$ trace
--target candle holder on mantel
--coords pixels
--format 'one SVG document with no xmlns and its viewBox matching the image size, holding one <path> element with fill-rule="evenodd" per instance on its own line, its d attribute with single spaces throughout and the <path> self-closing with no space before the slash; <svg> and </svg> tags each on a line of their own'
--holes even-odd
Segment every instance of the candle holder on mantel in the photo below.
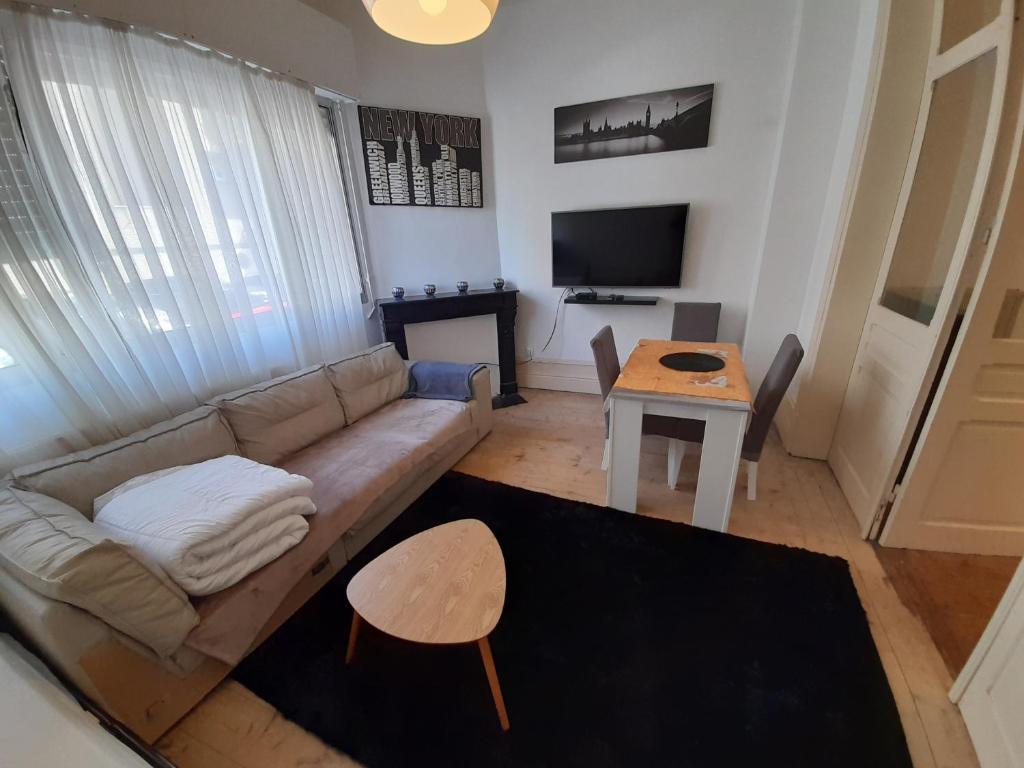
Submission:
<svg viewBox="0 0 1024 768">
<path fill-rule="evenodd" d="M 500 291 L 504 289 L 505 284 L 505 280 L 500 277 L 496 277 L 493 282 L 494 288 Z"/>
<path fill-rule="evenodd" d="M 458 281 L 456 284 L 457 291 L 461 294 L 468 293 L 469 285 L 467 281 Z"/>
<path fill-rule="evenodd" d="M 436 293 L 437 288 L 435 284 L 426 284 L 423 286 L 424 294 L 429 297 L 433 297 Z"/>
<path fill-rule="evenodd" d="M 405 288 L 401 286 L 393 287 L 391 292 L 394 299 L 399 300 L 403 299 L 405 295 Z"/>
</svg>

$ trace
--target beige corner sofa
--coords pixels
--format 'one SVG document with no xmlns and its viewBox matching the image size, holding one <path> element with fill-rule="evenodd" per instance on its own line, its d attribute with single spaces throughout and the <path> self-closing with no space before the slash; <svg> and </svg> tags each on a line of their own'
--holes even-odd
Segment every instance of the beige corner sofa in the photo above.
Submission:
<svg viewBox="0 0 1024 768">
<path fill-rule="evenodd" d="M 229 673 L 230 669 L 288 618 L 362 548 L 492 429 L 490 380 L 484 368 L 472 377 L 473 398 L 470 402 L 400 398 L 407 388 L 408 370 L 392 344 L 384 344 L 334 363 L 317 366 L 216 398 L 208 404 L 113 443 L 14 470 L 0 493 L 0 604 L 46 658 L 108 712 L 151 744 Z M 194 463 L 227 454 L 239 454 L 313 479 L 316 508 L 307 537 L 283 556 L 224 591 L 202 598 L 188 598 L 147 564 L 141 564 L 119 546 L 95 536 L 91 523 L 93 499 L 135 476 L 173 466 Z M 101 571 L 110 562 L 109 580 Z"/>
</svg>

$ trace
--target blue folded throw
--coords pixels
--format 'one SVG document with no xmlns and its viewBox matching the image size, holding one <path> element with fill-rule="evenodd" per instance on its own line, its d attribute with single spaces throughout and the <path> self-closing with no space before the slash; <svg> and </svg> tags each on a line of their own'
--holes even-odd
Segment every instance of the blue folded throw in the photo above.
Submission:
<svg viewBox="0 0 1024 768">
<path fill-rule="evenodd" d="M 404 398 L 439 399 L 453 400 L 466 402 L 473 399 L 472 382 L 473 375 L 484 366 L 480 364 L 469 364 L 439 361 L 419 361 L 411 364 L 409 390 L 405 393 Z"/>
</svg>

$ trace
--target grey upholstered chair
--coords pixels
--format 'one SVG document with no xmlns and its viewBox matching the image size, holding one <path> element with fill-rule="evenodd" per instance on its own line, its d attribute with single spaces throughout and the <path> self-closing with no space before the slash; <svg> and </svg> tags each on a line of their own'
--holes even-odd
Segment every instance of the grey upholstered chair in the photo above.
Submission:
<svg viewBox="0 0 1024 768">
<path fill-rule="evenodd" d="M 717 341 L 718 329 L 721 307 L 721 303 L 701 302 L 677 302 L 674 306 L 671 340 L 678 341 L 713 342 Z"/>
<path fill-rule="evenodd" d="M 599 385 L 603 399 L 607 403 L 608 396 L 620 373 L 620 366 L 612 330 L 610 326 L 603 326 L 590 341 L 598 376 Z M 643 416 L 641 431 L 645 434 L 659 435 L 669 438 L 668 473 L 668 483 L 671 488 L 676 486 L 685 445 L 679 438 L 677 433 L 688 420 L 647 414 Z M 601 469 L 607 469 L 609 457 L 608 453 L 609 413 L 606 409 L 604 413 L 606 435 L 605 448 Z"/>
<path fill-rule="evenodd" d="M 752 414 L 745 434 L 740 456 L 747 461 L 747 499 L 756 500 L 758 465 L 767 435 L 778 408 L 803 358 L 804 351 L 797 337 L 791 333 L 784 338 L 771 365 L 760 386 L 753 402 Z M 705 422 L 699 420 L 677 419 L 675 438 L 684 442 L 703 443 Z M 685 451 L 679 451 L 680 462 Z"/>
</svg>

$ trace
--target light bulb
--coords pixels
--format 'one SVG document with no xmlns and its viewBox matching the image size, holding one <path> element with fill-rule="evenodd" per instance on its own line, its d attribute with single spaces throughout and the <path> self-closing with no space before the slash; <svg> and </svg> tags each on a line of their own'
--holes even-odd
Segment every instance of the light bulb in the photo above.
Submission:
<svg viewBox="0 0 1024 768">
<path fill-rule="evenodd" d="M 438 16 L 447 8 L 447 0 L 418 0 L 418 2 L 423 11 L 432 16 Z"/>
</svg>

